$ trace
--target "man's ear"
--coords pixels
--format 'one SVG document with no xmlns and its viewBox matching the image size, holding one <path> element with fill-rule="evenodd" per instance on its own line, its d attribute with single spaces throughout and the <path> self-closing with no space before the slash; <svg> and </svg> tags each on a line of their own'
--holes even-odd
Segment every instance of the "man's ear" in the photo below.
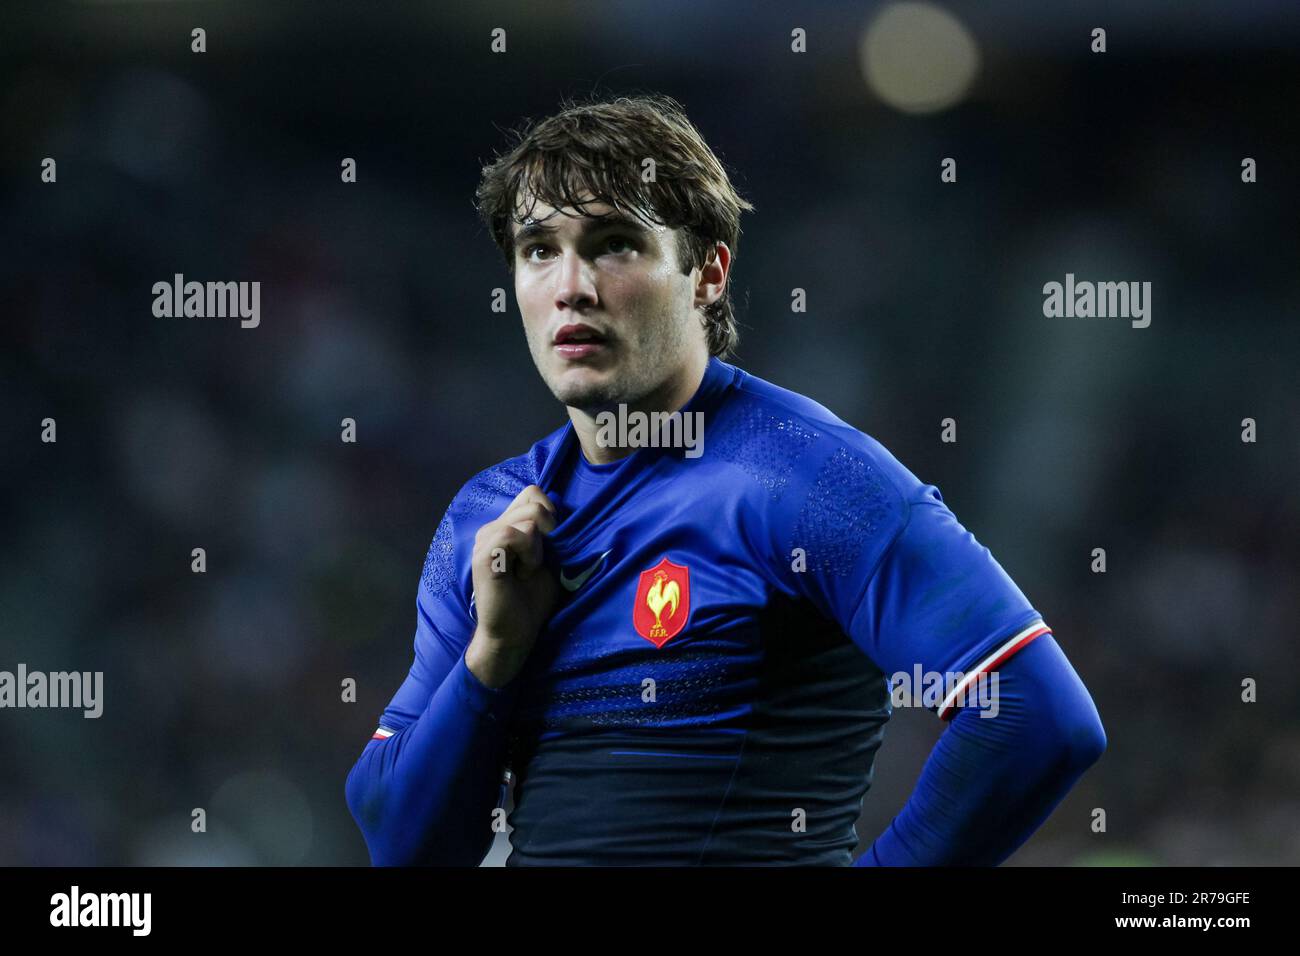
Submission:
<svg viewBox="0 0 1300 956">
<path fill-rule="evenodd" d="M 729 253 L 724 243 L 719 239 L 707 253 L 705 263 L 700 269 L 701 275 L 696 285 L 703 279 L 703 273 L 716 263 L 720 255 L 725 255 L 724 264 L 729 265 L 730 260 Z M 724 266 L 722 280 L 718 283 L 719 291 L 718 298 L 720 298 L 729 280 L 729 267 Z"/>
</svg>

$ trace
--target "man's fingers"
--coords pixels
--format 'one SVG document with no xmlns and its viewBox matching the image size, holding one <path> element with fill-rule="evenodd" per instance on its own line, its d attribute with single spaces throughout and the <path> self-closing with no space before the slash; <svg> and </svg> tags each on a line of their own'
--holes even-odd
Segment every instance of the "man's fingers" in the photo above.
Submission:
<svg viewBox="0 0 1300 956">
<path fill-rule="evenodd" d="M 553 531 L 557 523 L 555 506 L 537 485 L 529 485 L 520 491 L 500 517 L 481 528 L 476 537 L 476 561 L 487 568 L 493 577 L 499 578 L 513 572 L 524 580 L 543 565 L 543 535 Z"/>
<path fill-rule="evenodd" d="M 538 532 L 534 521 L 526 519 L 517 526 L 507 526 L 507 530 L 510 534 L 508 549 L 518 560 L 516 572 L 518 577 L 525 580 L 543 565 L 543 552 L 542 537 Z"/>
<path fill-rule="evenodd" d="M 537 503 L 554 515 L 556 510 L 554 505 L 538 485 L 533 484 L 523 488 L 506 509 L 506 514 L 517 506 L 531 502 Z"/>
<path fill-rule="evenodd" d="M 521 579 L 526 579 L 536 570 L 542 566 L 543 560 L 543 553 L 542 536 L 538 533 L 536 521 L 530 519 L 526 519 L 513 527 L 521 536 L 516 551 L 520 560 L 518 575 Z"/>
<path fill-rule="evenodd" d="M 479 549 L 478 561 L 487 568 L 493 577 L 499 578 L 517 570 L 519 577 L 525 579 L 543 563 L 542 539 L 533 521 L 526 520 L 519 527 L 497 522 L 485 533 L 481 533 L 476 543 Z"/>
<path fill-rule="evenodd" d="M 535 500 L 530 500 L 510 506 L 499 520 L 520 529 L 522 522 L 531 521 L 546 535 L 555 529 L 556 522 L 554 512 L 548 509 Z"/>
</svg>

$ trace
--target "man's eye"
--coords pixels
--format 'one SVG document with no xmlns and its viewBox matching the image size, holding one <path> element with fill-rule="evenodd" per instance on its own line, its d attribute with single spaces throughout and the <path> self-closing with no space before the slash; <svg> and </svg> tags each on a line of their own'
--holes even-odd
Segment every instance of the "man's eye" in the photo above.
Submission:
<svg viewBox="0 0 1300 956">
<path fill-rule="evenodd" d="M 627 251 L 634 251 L 635 245 L 629 238 L 621 236 L 611 236 L 605 242 L 605 249 L 616 254 L 620 254 Z M 533 254 L 536 250 L 548 250 L 547 246 L 540 244 L 532 244 L 522 249 L 522 256 L 529 261 L 535 261 Z M 624 248 L 614 248 L 620 245 Z"/>
</svg>

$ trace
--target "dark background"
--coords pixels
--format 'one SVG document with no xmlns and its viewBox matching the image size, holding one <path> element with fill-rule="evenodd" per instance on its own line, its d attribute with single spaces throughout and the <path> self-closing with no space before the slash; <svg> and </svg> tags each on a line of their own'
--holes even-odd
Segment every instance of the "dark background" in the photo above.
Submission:
<svg viewBox="0 0 1300 956">
<path fill-rule="evenodd" d="M 659 2 L 448 5 L 99 2 L 6 7 L 0 38 L 0 302 L 0 509 L 0 669 L 104 671 L 104 716 L 89 721 L 73 710 L 0 710 L 0 864 L 366 864 L 368 857 L 343 800 L 343 780 L 410 664 L 416 590 L 428 542 L 451 495 L 474 472 L 521 451 L 564 420 L 529 360 L 508 276 L 471 206 L 480 167 L 524 117 L 550 114 L 564 95 L 658 91 L 678 98 L 752 203 L 731 280 L 743 329 L 738 365 L 816 399 L 881 442 L 943 497 L 1041 610 L 1096 700 L 1110 747 L 1013 864 L 1297 864 L 1300 856 L 1300 679 L 1295 665 L 1300 598 L 1297 361 L 1300 9 L 1290 2 L 945 3 L 954 19 L 872 39 L 896 57 L 865 68 L 861 49 L 882 4 L 738 5 Z M 902 806 L 941 727 L 927 711 L 895 712 L 859 828 L 864 848 Z M 151 286 L 180 272 L 188 279 L 262 282 L 261 327 L 241 330 L 237 319 L 155 319 Z M 1044 318 L 1041 286 L 1070 272 L 1082 280 L 1152 281 L 1153 321 Z M 979 70 L 949 108 L 917 113 L 890 104 L 890 69 L 943 86 L 952 35 L 974 41 Z M 511 292 L 509 315 L 489 311 L 494 287 Z M 958 183 L 940 183 L 939 161 L 958 159 Z M 340 183 L 341 158 L 357 159 L 358 183 Z M 190 573 L 191 548 L 207 549 L 208 573 Z M 958 443 L 939 442 L 942 418 L 958 420 Z M 190 29 L 207 29 L 207 53 L 190 53 Z M 359 442 L 340 442 L 341 418 L 356 418 Z M 1095 26 L 1108 29 L 1108 53 L 1089 52 Z M 492 28 L 506 28 L 508 53 L 489 52 Z M 192 808 L 208 810 L 208 832 L 190 833 Z M 42 418 L 57 419 L 58 443 L 40 442 Z M 45 156 L 58 160 L 58 183 L 39 181 Z M 1106 548 L 1108 573 L 1090 572 L 1092 548 Z M 1257 419 L 1258 443 L 1240 441 L 1242 418 Z M 1240 701 L 1243 678 L 1258 680 L 1258 703 Z M 358 703 L 339 701 L 345 677 L 357 679 Z M 1259 182 L 1240 181 L 1245 156 L 1257 159 Z M 795 27 L 808 31 L 808 53 L 790 52 Z M 790 311 L 794 287 L 807 290 L 808 312 Z M 1107 810 L 1106 833 L 1089 829 L 1095 807 Z"/>
</svg>

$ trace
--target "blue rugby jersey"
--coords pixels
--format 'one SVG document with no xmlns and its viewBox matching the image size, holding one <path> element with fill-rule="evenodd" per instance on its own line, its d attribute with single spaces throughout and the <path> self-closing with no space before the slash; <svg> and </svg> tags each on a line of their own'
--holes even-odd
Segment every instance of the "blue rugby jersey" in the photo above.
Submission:
<svg viewBox="0 0 1300 956">
<path fill-rule="evenodd" d="M 680 449 L 642 448 L 610 466 L 574 468 L 581 452 L 570 423 L 538 442 L 530 451 L 476 475 L 453 500 L 433 539 L 419 588 L 415 664 L 382 717 L 371 748 L 401 746 L 400 735 L 436 704 L 451 729 L 461 713 L 501 723 L 501 731 L 458 741 L 455 772 L 496 780 L 506 763 L 516 778 L 509 864 L 848 864 L 858 839 L 854 828 L 890 712 L 888 674 L 962 672 L 972 679 L 1047 631 L 1041 617 L 984 547 L 959 524 L 933 485 L 923 484 L 882 446 L 812 401 L 712 358 L 698 392 L 683 411 L 704 413 L 704 454 L 691 459 Z M 487 689 L 464 667 L 463 654 L 475 628 L 470 560 L 475 534 L 529 484 L 539 484 L 559 507 L 559 523 L 547 540 L 547 561 L 566 586 L 522 673 L 503 689 Z M 481 858 L 491 840 L 489 793 L 494 785 L 467 789 L 472 806 L 438 805 L 452 825 L 472 830 L 468 858 Z M 955 691 L 935 709 L 950 716 Z"/>
</svg>

